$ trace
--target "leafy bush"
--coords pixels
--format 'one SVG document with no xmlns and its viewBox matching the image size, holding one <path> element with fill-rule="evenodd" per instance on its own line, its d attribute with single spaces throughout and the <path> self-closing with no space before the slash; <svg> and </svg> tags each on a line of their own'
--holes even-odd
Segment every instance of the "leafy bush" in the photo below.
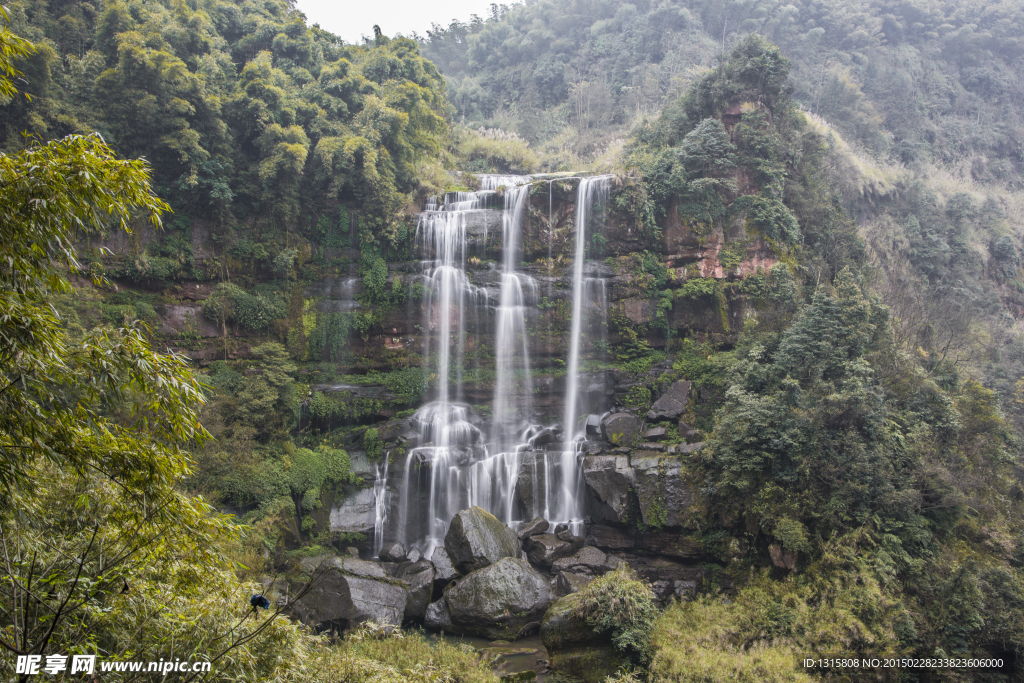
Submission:
<svg viewBox="0 0 1024 683">
<path fill-rule="evenodd" d="M 470 170 L 478 172 L 517 173 L 523 174 L 532 172 L 539 164 L 539 158 L 529 147 L 527 142 L 515 135 L 492 129 L 479 131 L 464 129 L 458 148 L 458 155 L 464 162 L 464 166 Z"/>
<path fill-rule="evenodd" d="M 382 456 L 383 450 L 383 441 L 380 436 L 378 428 L 370 428 L 365 432 L 363 440 L 365 452 L 370 460 L 378 460 Z"/>
<path fill-rule="evenodd" d="M 641 664 L 646 663 L 650 657 L 649 642 L 658 613 L 650 587 L 638 578 L 634 571 L 623 562 L 617 569 L 594 580 L 581 590 L 571 613 L 572 618 L 584 621 L 598 633 L 610 632 L 614 646 L 635 662 Z"/>
</svg>

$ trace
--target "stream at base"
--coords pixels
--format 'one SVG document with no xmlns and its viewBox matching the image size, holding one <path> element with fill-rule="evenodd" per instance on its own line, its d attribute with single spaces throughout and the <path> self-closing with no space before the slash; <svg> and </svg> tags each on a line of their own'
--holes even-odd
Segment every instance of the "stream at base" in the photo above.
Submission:
<svg viewBox="0 0 1024 683">
<path fill-rule="evenodd" d="M 539 634 L 521 638 L 511 643 L 504 641 L 491 641 L 484 638 L 447 635 L 432 633 L 427 636 L 430 641 L 444 641 L 452 645 L 468 645 L 487 657 L 492 659 L 495 672 L 500 676 L 532 671 L 536 673 L 536 680 L 540 682 L 547 680 L 549 656 Z"/>
</svg>

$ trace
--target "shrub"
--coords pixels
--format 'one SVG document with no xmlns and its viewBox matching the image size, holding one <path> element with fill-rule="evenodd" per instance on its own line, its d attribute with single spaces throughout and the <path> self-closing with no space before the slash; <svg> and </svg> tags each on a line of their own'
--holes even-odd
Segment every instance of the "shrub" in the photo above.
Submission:
<svg viewBox="0 0 1024 683">
<path fill-rule="evenodd" d="M 383 450 L 383 441 L 380 436 L 377 428 L 368 428 L 364 435 L 364 446 L 367 456 L 370 460 L 377 460 L 381 457 Z"/>
<path fill-rule="evenodd" d="M 616 648 L 636 663 L 644 665 L 650 658 L 649 643 L 658 611 L 654 602 L 654 596 L 648 585 L 639 579 L 633 570 L 623 563 L 615 570 L 593 581 L 582 589 L 571 614 L 572 618 L 584 621 L 593 628 L 596 633 L 611 632 L 612 641 Z"/>
</svg>

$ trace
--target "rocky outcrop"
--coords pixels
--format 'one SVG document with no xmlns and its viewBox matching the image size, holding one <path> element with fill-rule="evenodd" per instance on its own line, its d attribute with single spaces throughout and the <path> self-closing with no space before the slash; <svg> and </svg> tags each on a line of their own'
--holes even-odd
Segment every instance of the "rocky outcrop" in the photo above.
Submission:
<svg viewBox="0 0 1024 683">
<path fill-rule="evenodd" d="M 525 539 L 523 547 L 531 564 L 539 567 L 550 568 L 555 561 L 573 554 L 582 548 L 584 543 L 584 537 L 573 537 L 570 533 L 567 539 L 560 538 L 554 534 L 541 534 Z"/>
<path fill-rule="evenodd" d="M 535 631 L 540 625 L 540 619 L 554 597 L 549 582 L 523 559 L 507 557 L 487 567 L 473 572 L 447 589 L 444 597 L 450 617 L 452 632 L 495 639 L 513 640 Z"/>
<path fill-rule="evenodd" d="M 637 439 L 644 423 L 637 417 L 628 413 L 613 413 L 602 419 L 601 426 L 602 432 L 608 442 L 615 446 L 632 446 Z"/>
<path fill-rule="evenodd" d="M 443 597 L 433 603 L 429 604 L 425 612 L 424 623 L 427 628 L 437 631 L 453 632 L 453 627 L 451 617 L 446 600 Z"/>
<path fill-rule="evenodd" d="M 648 420 L 667 419 L 678 419 L 685 412 L 688 402 L 691 382 L 684 380 L 680 380 L 673 383 L 669 389 L 653 404 L 647 414 Z"/>
<path fill-rule="evenodd" d="M 455 568 L 447 552 L 444 548 L 435 548 L 431 556 L 430 560 L 433 564 L 435 577 L 435 591 L 440 592 L 452 581 L 461 576 Z"/>
<path fill-rule="evenodd" d="M 417 561 L 400 564 L 394 574 L 395 578 L 404 583 L 408 590 L 408 596 L 404 614 L 405 622 L 423 620 L 426 609 L 431 600 L 435 578 L 434 565 L 428 561 Z"/>
<path fill-rule="evenodd" d="M 330 511 L 329 526 L 331 532 L 372 534 L 375 520 L 375 498 L 372 488 L 366 488 L 358 491 L 353 495 L 345 499 L 340 506 L 335 507 Z"/>
<path fill-rule="evenodd" d="M 379 554 L 380 559 L 387 562 L 402 562 L 406 560 L 406 551 L 404 547 L 401 543 L 390 543 L 383 546 Z"/>
<path fill-rule="evenodd" d="M 517 533 L 519 539 L 522 541 L 530 537 L 545 533 L 550 526 L 547 520 L 538 517 L 525 525 Z"/>
<path fill-rule="evenodd" d="M 504 558 L 517 558 L 523 556 L 519 541 L 514 531 L 482 508 L 475 507 L 459 512 L 452 520 L 445 541 L 445 548 L 455 568 L 463 573 L 468 573 L 491 565 Z"/>
<path fill-rule="evenodd" d="M 594 577 L 582 574 L 577 574 L 569 572 L 560 572 L 556 578 L 556 590 L 560 596 L 577 592 L 587 585 Z"/>
<path fill-rule="evenodd" d="M 316 563 L 312 571 L 313 587 L 305 596 L 293 605 L 293 614 L 303 623 L 320 630 L 343 630 L 353 625 L 367 621 L 371 621 L 382 624 L 401 625 L 405 614 L 409 591 L 403 586 L 391 581 L 382 568 L 374 563 L 346 558 L 316 558 Z M 310 566 L 312 562 L 303 562 L 304 566 Z M 376 570 L 370 569 L 369 565 L 375 566 Z"/>
<path fill-rule="evenodd" d="M 588 546 L 583 548 L 574 554 L 555 561 L 552 566 L 553 571 L 587 575 L 597 577 L 617 568 L 622 562 L 619 558 L 605 553 L 597 548 Z"/>
<path fill-rule="evenodd" d="M 571 617 L 579 596 L 573 593 L 560 599 L 549 607 L 542 620 L 540 632 L 543 643 L 547 649 L 552 670 L 560 674 L 576 677 L 588 683 L 598 683 L 614 673 L 625 663 L 613 646 L 608 634 L 597 634 L 586 623 Z"/>
<path fill-rule="evenodd" d="M 583 458 L 583 478 L 589 494 L 591 515 L 595 520 L 617 523 L 623 522 L 629 505 L 630 490 L 634 483 L 633 470 L 630 466 L 628 457 L 624 456 L 600 455 Z"/>
<path fill-rule="evenodd" d="M 642 518 L 644 524 L 654 527 L 679 526 L 686 508 L 692 503 L 692 493 L 681 477 L 681 464 L 678 457 L 665 456 L 649 451 L 638 451 L 633 454 L 631 461 L 634 474 L 634 489 L 636 493 Z"/>
</svg>

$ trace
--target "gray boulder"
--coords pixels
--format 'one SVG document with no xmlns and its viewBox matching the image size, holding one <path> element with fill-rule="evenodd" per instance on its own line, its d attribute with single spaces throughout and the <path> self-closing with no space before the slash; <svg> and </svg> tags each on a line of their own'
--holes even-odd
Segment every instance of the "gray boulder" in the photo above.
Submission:
<svg viewBox="0 0 1024 683">
<path fill-rule="evenodd" d="M 631 488 L 634 484 L 634 474 L 627 457 L 610 455 L 584 457 L 583 462 L 583 477 L 590 503 L 591 514 L 595 521 L 604 522 L 622 523 L 629 507 Z"/>
<path fill-rule="evenodd" d="M 531 564 L 548 569 L 558 559 L 569 556 L 583 547 L 584 538 L 575 536 L 571 542 L 563 540 L 552 534 L 541 534 L 526 539 L 522 545 Z"/>
<path fill-rule="evenodd" d="M 602 575 L 617 568 L 622 562 L 619 558 L 607 554 L 595 547 L 589 546 L 581 549 L 573 555 L 556 560 L 551 567 L 554 572 L 567 572 L 592 576 Z"/>
<path fill-rule="evenodd" d="M 406 560 L 406 551 L 402 543 L 395 543 L 385 544 L 380 551 L 379 556 L 381 560 L 389 562 L 402 562 Z"/>
<path fill-rule="evenodd" d="M 549 527 L 549 523 L 547 520 L 538 517 L 525 525 L 518 532 L 518 538 L 522 541 L 529 537 L 545 533 Z"/>
<path fill-rule="evenodd" d="M 665 439 L 667 435 L 667 431 L 665 427 L 661 426 L 654 427 L 644 430 L 642 437 L 648 441 L 657 441 Z"/>
<path fill-rule="evenodd" d="M 487 567 L 473 572 L 446 590 L 444 599 L 447 604 L 454 632 L 494 639 L 514 640 L 539 628 L 541 618 L 554 596 L 548 581 L 522 559 L 507 557 Z"/>
<path fill-rule="evenodd" d="M 622 446 L 629 447 L 635 442 L 640 433 L 643 423 L 639 418 L 628 413 L 615 413 L 607 416 L 602 420 L 601 425 L 602 432 L 606 440 L 614 446 Z"/>
<path fill-rule="evenodd" d="M 353 625 L 367 621 L 398 626 L 402 623 L 408 599 L 408 591 L 405 587 L 382 580 L 347 574 L 339 562 L 328 561 L 319 565 L 313 572 L 314 585 L 310 591 L 292 607 L 293 613 L 299 620 L 313 628 L 343 630 Z"/>
<path fill-rule="evenodd" d="M 394 577 L 405 584 L 409 590 L 404 616 L 405 621 L 421 621 L 424 617 L 425 611 L 432 597 L 435 574 L 433 565 L 428 561 L 402 563 L 395 572 Z"/>
<path fill-rule="evenodd" d="M 452 632 L 453 627 L 449 610 L 445 598 L 443 597 L 437 601 L 428 605 L 425 612 L 424 623 L 426 627 L 435 630 Z"/>
<path fill-rule="evenodd" d="M 686 509 L 692 502 L 692 492 L 680 477 L 681 469 L 680 461 L 676 456 L 659 457 L 651 452 L 646 452 L 639 458 L 636 453 L 632 459 L 635 480 L 634 486 L 644 524 L 653 527 L 680 526 Z"/>
<path fill-rule="evenodd" d="M 674 383 L 651 407 L 647 414 L 647 418 L 652 420 L 661 419 L 671 419 L 678 418 L 686 410 L 691 384 L 688 380 L 679 380 Z"/>
<path fill-rule="evenodd" d="M 332 532 L 372 534 L 374 528 L 376 505 L 373 488 L 366 488 L 356 492 L 330 511 L 329 527 Z"/>
<path fill-rule="evenodd" d="M 459 577 L 460 575 L 453 565 L 447 551 L 443 548 L 438 547 L 434 549 L 430 560 L 434 566 L 435 578 L 435 591 L 441 591 L 452 581 Z"/>
<path fill-rule="evenodd" d="M 601 437 L 601 416 L 594 414 L 590 414 L 587 419 L 585 428 L 587 437 Z"/>
<path fill-rule="evenodd" d="M 445 539 L 445 548 L 455 568 L 464 573 L 484 568 L 506 557 L 521 557 L 522 553 L 519 540 L 514 531 L 482 508 L 474 507 L 460 512 L 453 518 Z"/>
<path fill-rule="evenodd" d="M 406 554 L 406 560 L 413 563 L 418 562 L 422 559 L 422 555 L 418 549 L 413 548 Z"/>
<path fill-rule="evenodd" d="M 556 582 L 556 589 L 559 595 L 565 595 L 577 592 L 593 580 L 593 576 L 568 572 L 560 572 L 557 577 Z"/>
</svg>

